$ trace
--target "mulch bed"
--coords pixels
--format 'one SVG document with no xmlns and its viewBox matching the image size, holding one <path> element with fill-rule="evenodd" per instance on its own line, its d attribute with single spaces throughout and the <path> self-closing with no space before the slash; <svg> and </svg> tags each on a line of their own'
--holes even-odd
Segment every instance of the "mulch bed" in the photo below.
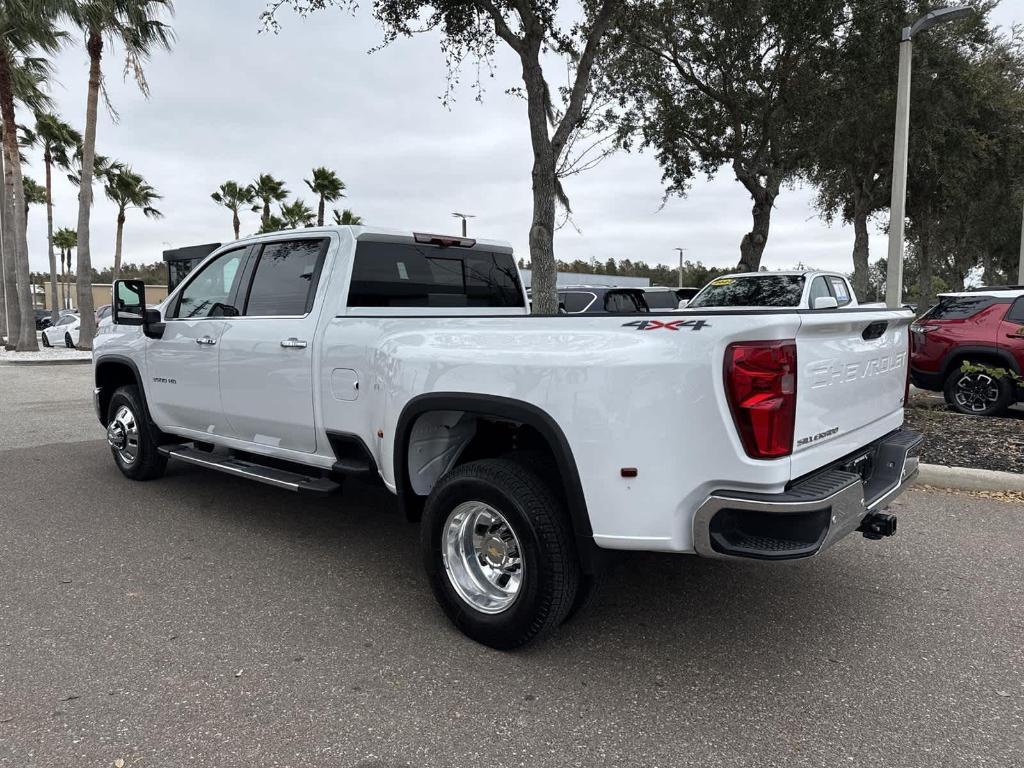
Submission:
<svg viewBox="0 0 1024 768">
<path fill-rule="evenodd" d="M 991 418 L 960 415 L 948 409 L 941 397 L 936 398 L 922 393 L 912 396 L 910 406 L 905 411 L 905 425 L 926 435 L 921 460 L 926 463 L 1020 473 L 1024 473 L 1024 412 L 1019 405 L 1001 417 Z"/>
</svg>

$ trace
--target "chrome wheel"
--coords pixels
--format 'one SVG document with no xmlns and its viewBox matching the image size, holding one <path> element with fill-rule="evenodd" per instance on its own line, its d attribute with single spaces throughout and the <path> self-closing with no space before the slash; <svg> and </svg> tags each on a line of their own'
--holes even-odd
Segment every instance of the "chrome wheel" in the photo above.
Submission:
<svg viewBox="0 0 1024 768">
<path fill-rule="evenodd" d="M 979 413 L 989 410 L 998 402 L 1000 395 L 999 383 L 990 375 L 983 373 L 970 373 L 961 377 L 956 384 L 954 395 L 957 404 L 964 410 Z"/>
<path fill-rule="evenodd" d="M 120 405 L 107 429 L 107 442 L 125 465 L 132 465 L 138 458 L 140 445 L 138 424 L 134 414 L 126 405 Z"/>
<path fill-rule="evenodd" d="M 442 530 L 441 552 L 448 579 L 461 598 L 479 612 L 495 615 L 507 610 L 517 598 L 522 583 L 523 563 L 522 550 L 517 536 L 504 516 L 488 504 L 476 501 L 469 501 L 460 504 L 451 512 Z"/>
</svg>

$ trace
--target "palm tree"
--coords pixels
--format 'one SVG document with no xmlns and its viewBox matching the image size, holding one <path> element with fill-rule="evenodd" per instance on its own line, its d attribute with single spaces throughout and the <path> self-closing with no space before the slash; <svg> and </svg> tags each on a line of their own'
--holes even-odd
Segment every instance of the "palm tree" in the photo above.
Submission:
<svg viewBox="0 0 1024 768">
<path fill-rule="evenodd" d="M 125 71 L 133 75 L 141 92 L 147 97 L 149 92 L 143 66 L 154 48 L 170 49 L 174 31 L 160 19 L 164 12 L 173 13 L 173 0 L 79 0 L 73 7 L 73 19 L 85 36 L 90 65 L 89 71 L 78 221 L 78 276 L 77 283 L 78 305 L 81 315 L 80 339 L 79 348 L 90 350 L 95 331 L 91 285 L 90 220 L 93 192 L 92 188 L 96 138 L 98 103 L 102 82 L 102 59 L 105 41 L 118 42 L 123 46 L 125 54 Z"/>
<path fill-rule="evenodd" d="M 232 212 L 232 222 L 235 240 L 240 238 L 240 226 L 239 211 L 242 207 L 251 205 L 255 199 L 255 195 L 252 186 L 242 186 L 234 181 L 228 181 L 219 186 L 219 190 L 211 194 L 211 198 L 218 204 L 223 206 Z"/>
<path fill-rule="evenodd" d="M 127 168 L 123 163 L 103 155 L 95 154 L 94 159 L 92 176 L 94 181 L 106 182 L 115 174 Z M 74 166 L 67 175 L 68 180 L 75 186 L 80 188 L 82 180 L 82 151 L 76 151 L 74 155 Z"/>
<path fill-rule="evenodd" d="M 312 226 L 314 218 L 314 212 L 300 199 L 296 199 L 293 203 L 281 205 L 280 210 L 281 218 L 284 228 L 293 229 Z"/>
<path fill-rule="evenodd" d="M 60 250 L 62 275 L 62 289 L 63 297 L 60 305 L 65 309 L 69 308 L 68 300 L 70 293 L 70 285 L 69 278 L 71 271 L 71 251 L 77 247 L 77 234 L 74 230 L 67 228 L 61 228 L 54 234 L 53 245 Z"/>
<path fill-rule="evenodd" d="M 313 168 L 313 179 L 305 181 L 310 190 L 319 197 L 317 220 L 317 226 L 324 226 L 325 208 L 325 202 L 333 202 L 344 196 L 345 185 L 335 172 L 323 167 Z"/>
<path fill-rule="evenodd" d="M 337 225 L 362 225 L 363 221 L 361 217 L 355 214 L 349 209 L 345 209 L 340 212 L 336 209 L 333 209 L 332 214 L 333 212 L 334 223 Z"/>
<path fill-rule="evenodd" d="M 263 234 L 280 231 L 288 228 L 286 223 L 281 217 L 271 214 L 267 220 L 263 223 L 258 231 L 258 234 Z"/>
<path fill-rule="evenodd" d="M 23 175 L 24 202 L 26 229 L 27 227 L 28 214 L 31 205 L 44 205 L 47 201 L 46 189 L 31 178 Z"/>
<path fill-rule="evenodd" d="M 143 177 L 133 171 L 128 166 L 111 175 L 104 187 L 107 198 L 116 204 L 118 209 L 113 270 L 114 279 L 118 278 L 121 267 L 124 225 L 126 220 L 126 211 L 131 208 L 140 209 L 147 218 L 160 218 L 163 214 L 151 205 L 162 197 Z"/>
<path fill-rule="evenodd" d="M 5 191 L 4 218 L 10 220 L 5 233 L 12 235 L 3 261 L 13 260 L 17 286 L 14 291 L 4 290 L 7 301 L 17 296 L 18 329 L 9 328 L 8 345 L 13 341 L 17 330 L 15 348 L 19 351 L 34 351 L 38 349 L 32 303 L 31 281 L 25 225 L 25 194 L 15 116 L 15 100 L 22 100 L 27 91 L 39 92 L 39 86 L 49 74 L 49 63 L 38 56 L 56 53 L 63 36 L 56 25 L 62 10 L 59 3 L 48 0 L 35 0 L 31 2 L 3 2 L 0 6 L 0 117 L 2 117 Z M 5 279 L 5 289 L 11 286 Z"/>
<path fill-rule="evenodd" d="M 53 238 L 52 171 L 53 165 L 71 171 L 71 157 L 81 146 L 82 139 L 81 134 L 54 114 L 44 113 L 36 115 L 35 133 L 38 144 L 42 147 L 45 176 L 47 216 L 47 236 L 50 273 L 50 298 L 52 322 L 56 323 L 59 317 L 57 287 L 57 272 Z"/>
<path fill-rule="evenodd" d="M 261 212 L 261 231 L 275 231 L 267 228 L 272 219 L 271 208 L 272 202 L 284 202 L 290 193 L 285 187 L 283 182 L 278 180 L 269 174 L 260 173 L 251 186 L 255 199 L 261 200 L 262 206 L 256 205 L 251 209 L 255 212 Z"/>
</svg>

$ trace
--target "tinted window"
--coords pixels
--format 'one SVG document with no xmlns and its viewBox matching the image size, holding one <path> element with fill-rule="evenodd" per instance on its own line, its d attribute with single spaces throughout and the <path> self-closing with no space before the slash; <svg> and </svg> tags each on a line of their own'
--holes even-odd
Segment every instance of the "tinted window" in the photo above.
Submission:
<svg viewBox="0 0 1024 768">
<path fill-rule="evenodd" d="M 812 282 L 809 294 L 809 305 L 813 310 L 815 300 L 822 297 L 831 298 L 832 296 L 829 290 L 828 286 L 824 277 L 818 276 Z"/>
<path fill-rule="evenodd" d="M 954 320 L 967 318 L 991 306 L 998 300 L 990 296 L 957 296 L 940 298 L 939 303 L 925 314 L 921 319 L 940 320 Z"/>
<path fill-rule="evenodd" d="M 804 277 L 797 275 L 759 275 L 742 277 L 725 277 L 712 280 L 689 305 L 688 308 L 712 307 L 799 307 L 804 284 Z"/>
<path fill-rule="evenodd" d="M 523 307 L 524 303 L 518 270 L 511 254 L 498 253 L 407 243 L 362 242 L 357 245 L 349 295 L 348 305 L 352 307 Z"/>
<path fill-rule="evenodd" d="M 626 313 L 643 312 L 648 311 L 646 305 L 639 296 L 635 292 L 619 291 L 610 291 L 605 295 L 604 307 L 606 312 L 613 313 Z"/>
<path fill-rule="evenodd" d="M 845 280 L 838 277 L 829 277 L 833 292 L 839 306 L 843 306 L 849 304 L 851 300 L 851 295 Z"/>
<path fill-rule="evenodd" d="M 596 298 L 593 293 L 585 292 L 567 292 L 561 295 L 561 300 L 567 313 L 576 313 L 583 312 Z"/>
<path fill-rule="evenodd" d="M 73 323 L 77 320 L 77 317 L 73 315 L 66 315 L 58 320 L 56 326 L 62 326 L 69 325 Z"/>
<path fill-rule="evenodd" d="M 263 245 L 249 291 L 244 314 L 248 316 L 297 316 L 305 314 L 311 309 L 317 285 L 322 257 L 326 251 L 327 240 L 293 240 Z"/>
<path fill-rule="evenodd" d="M 237 310 L 227 303 L 235 288 L 240 276 L 240 267 L 247 249 L 243 248 L 226 252 L 218 256 L 201 270 L 182 290 L 173 317 L 184 319 L 189 318 L 221 317 L 237 314 Z"/>
<path fill-rule="evenodd" d="M 1006 317 L 1007 321 L 1024 324 L 1024 297 L 1016 299 Z"/>
<path fill-rule="evenodd" d="M 644 298 L 648 307 L 652 310 L 673 310 L 678 308 L 679 300 L 674 291 L 644 291 Z"/>
</svg>

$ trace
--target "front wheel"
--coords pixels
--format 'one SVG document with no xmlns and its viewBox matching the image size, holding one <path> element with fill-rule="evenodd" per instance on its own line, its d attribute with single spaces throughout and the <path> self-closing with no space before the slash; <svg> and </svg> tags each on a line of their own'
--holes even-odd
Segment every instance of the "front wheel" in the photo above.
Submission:
<svg viewBox="0 0 1024 768">
<path fill-rule="evenodd" d="M 48 348 L 52 346 L 49 341 L 46 333 L 44 332 L 41 336 L 42 344 L 44 348 Z"/>
<path fill-rule="evenodd" d="M 574 603 L 580 580 L 580 568 L 566 512 L 556 496 L 538 475 L 516 462 L 504 458 L 471 462 L 456 468 L 439 481 L 427 500 L 421 526 L 421 549 L 433 592 L 450 620 L 467 636 L 485 645 L 504 650 L 516 648 L 553 630 L 566 618 Z"/>
<path fill-rule="evenodd" d="M 153 430 L 146 417 L 141 396 L 136 386 L 124 386 L 117 389 L 111 398 L 108 410 L 107 440 L 116 464 L 125 476 L 134 480 L 148 480 L 163 476 L 168 458 L 160 453 L 153 438 Z"/>
<path fill-rule="evenodd" d="M 962 414 L 982 416 L 992 416 L 1000 414 L 1012 405 L 1014 398 L 1014 385 L 1007 376 L 997 377 L 984 371 L 973 370 L 967 373 L 957 368 L 947 379 L 944 389 L 944 393 L 947 404 Z"/>
</svg>

